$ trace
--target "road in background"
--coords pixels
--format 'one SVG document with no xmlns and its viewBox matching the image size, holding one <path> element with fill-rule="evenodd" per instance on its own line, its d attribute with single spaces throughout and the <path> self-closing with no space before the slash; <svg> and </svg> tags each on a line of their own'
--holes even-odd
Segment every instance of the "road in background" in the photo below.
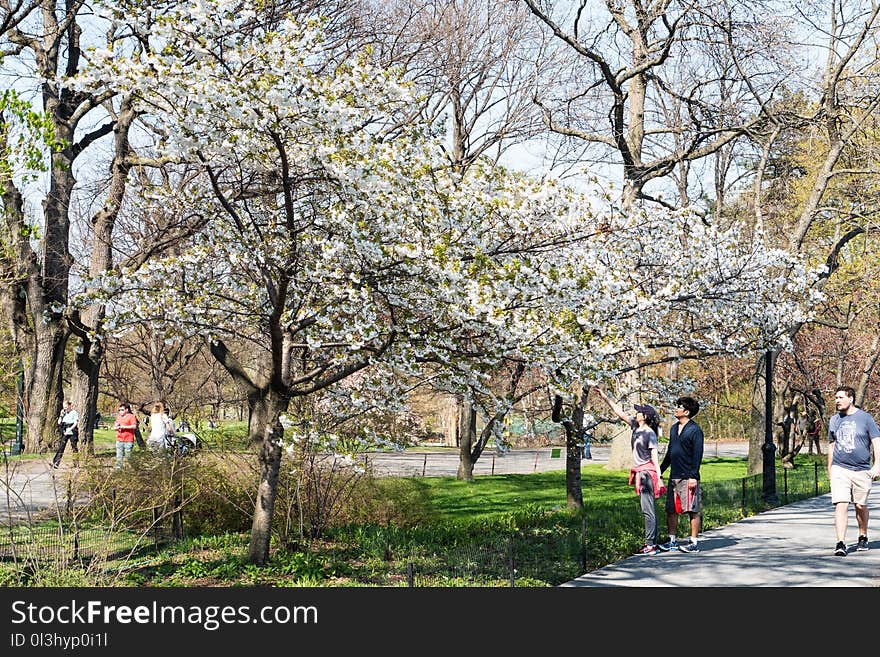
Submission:
<svg viewBox="0 0 880 657">
<path fill-rule="evenodd" d="M 52 469 L 50 458 L 30 459 L 7 458 L 0 465 L 0 525 L 6 524 L 11 517 L 15 523 L 35 513 L 62 508 L 68 503 L 68 479 L 78 471 L 71 455 L 67 454 L 58 469 Z M 414 448 L 401 451 L 373 452 L 357 455 L 356 461 L 369 467 L 376 476 L 455 476 L 459 466 L 459 454 L 457 448 L 433 449 L 429 451 Z M 557 471 L 565 469 L 565 450 L 560 447 L 543 447 L 535 449 L 514 449 L 501 454 L 493 450 L 485 451 L 474 467 L 475 476 Z M 748 457 L 748 442 L 708 442 L 704 452 L 705 457 Z M 582 460 L 581 464 L 607 463 L 610 450 L 610 444 L 591 445 L 591 459 Z M 666 445 L 661 444 L 661 453 Z"/>
<path fill-rule="evenodd" d="M 417 447 L 399 452 L 374 452 L 356 457 L 359 463 L 367 463 L 378 476 L 455 476 L 459 465 L 459 454 L 457 448 L 445 448 L 441 451 L 420 451 Z M 521 449 L 509 450 L 502 455 L 493 449 L 484 452 L 474 467 L 474 475 L 509 474 L 565 470 L 565 449 L 560 447 L 543 447 L 535 449 Z M 713 442 L 706 442 L 703 458 L 722 457 L 748 458 L 748 442 Z M 581 464 L 607 463 L 610 451 L 610 444 L 591 445 L 591 459 L 583 459 Z M 664 442 L 661 446 L 661 458 L 666 446 Z"/>
</svg>

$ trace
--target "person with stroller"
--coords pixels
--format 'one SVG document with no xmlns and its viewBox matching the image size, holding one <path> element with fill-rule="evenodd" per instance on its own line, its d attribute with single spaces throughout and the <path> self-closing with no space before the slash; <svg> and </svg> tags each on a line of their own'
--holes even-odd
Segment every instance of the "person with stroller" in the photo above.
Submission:
<svg viewBox="0 0 880 657">
<path fill-rule="evenodd" d="M 164 403 L 160 402 L 156 402 L 153 406 L 150 418 L 150 433 L 147 442 L 147 447 L 153 451 L 164 451 L 170 447 L 174 439 L 175 432 L 173 423 L 165 411 Z"/>
</svg>

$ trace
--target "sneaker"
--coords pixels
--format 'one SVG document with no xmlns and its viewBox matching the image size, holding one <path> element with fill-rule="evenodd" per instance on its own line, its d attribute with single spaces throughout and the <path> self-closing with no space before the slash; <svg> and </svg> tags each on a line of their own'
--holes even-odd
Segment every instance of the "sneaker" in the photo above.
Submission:
<svg viewBox="0 0 880 657">
<path fill-rule="evenodd" d="M 657 548 L 662 551 L 669 551 L 676 548 L 677 544 L 677 541 L 669 541 L 662 544 L 657 545 Z"/>
<path fill-rule="evenodd" d="M 836 546 L 834 553 L 835 556 L 847 556 L 847 549 L 845 543 L 841 541 L 839 541 Z"/>
<path fill-rule="evenodd" d="M 682 552 L 688 553 L 692 553 L 699 552 L 699 547 L 697 543 L 693 542 L 689 542 L 685 544 L 678 545 L 678 550 Z"/>
<path fill-rule="evenodd" d="M 865 535 L 860 535 L 858 539 L 856 550 L 859 551 L 865 551 L 869 550 L 867 538 Z"/>
<path fill-rule="evenodd" d="M 639 555 L 654 555 L 658 553 L 657 546 L 653 545 L 644 545 L 634 554 Z"/>
</svg>

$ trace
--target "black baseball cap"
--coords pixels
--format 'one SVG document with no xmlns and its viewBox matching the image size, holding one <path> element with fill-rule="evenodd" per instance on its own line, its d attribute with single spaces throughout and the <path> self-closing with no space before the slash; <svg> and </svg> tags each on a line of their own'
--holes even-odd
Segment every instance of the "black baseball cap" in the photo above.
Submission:
<svg viewBox="0 0 880 657">
<path fill-rule="evenodd" d="M 634 404 L 634 408 L 636 411 L 641 413 L 645 416 L 646 420 L 658 419 L 658 415 L 656 410 L 653 406 L 646 404 Z"/>
</svg>

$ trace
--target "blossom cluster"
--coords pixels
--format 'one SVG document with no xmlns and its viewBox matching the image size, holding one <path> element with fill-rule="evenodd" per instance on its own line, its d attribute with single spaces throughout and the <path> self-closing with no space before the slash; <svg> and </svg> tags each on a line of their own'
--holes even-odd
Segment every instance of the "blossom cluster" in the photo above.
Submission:
<svg viewBox="0 0 880 657">
<path fill-rule="evenodd" d="M 108 89 L 131 96 L 144 122 L 163 128 L 160 153 L 201 168 L 182 192 L 158 187 L 137 201 L 150 212 L 198 212 L 207 218 L 204 229 L 174 252 L 102 281 L 114 330 L 146 323 L 165 335 L 227 337 L 246 347 L 244 361 L 271 369 L 296 395 L 318 390 L 320 380 L 348 381 L 346 407 L 398 402 L 405 382 L 429 376 L 438 389 L 492 393 L 491 378 L 506 359 L 522 360 L 562 389 L 577 380 L 588 384 L 614 376 L 632 359 L 661 348 L 708 355 L 786 346 L 786 327 L 808 318 L 816 299 L 815 272 L 785 252 L 771 250 L 736 226 L 724 230 L 703 224 L 693 213 L 639 208 L 623 214 L 551 179 L 538 180 L 479 161 L 464 172 L 450 168 L 429 127 L 406 118 L 413 99 L 406 83 L 362 57 L 331 62 L 318 25 L 287 21 L 267 29 L 229 0 L 204 0 L 174 5 L 147 26 L 135 12 L 112 17 L 145 31 L 150 47 L 133 57 L 121 49 L 90 52 L 91 67 L 74 83 L 88 89 Z M 357 379 L 342 374 L 365 370 Z"/>
</svg>

